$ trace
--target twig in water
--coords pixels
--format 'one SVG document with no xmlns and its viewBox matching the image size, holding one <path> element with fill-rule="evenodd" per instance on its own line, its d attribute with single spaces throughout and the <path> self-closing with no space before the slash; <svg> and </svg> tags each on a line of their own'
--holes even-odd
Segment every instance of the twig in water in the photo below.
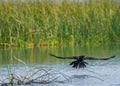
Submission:
<svg viewBox="0 0 120 86">
<path fill-rule="evenodd" d="M 21 63 L 23 63 L 26 67 L 27 68 L 28 67 L 26 63 L 20 59 L 19 59 L 14 56 L 14 59 Z"/>
</svg>

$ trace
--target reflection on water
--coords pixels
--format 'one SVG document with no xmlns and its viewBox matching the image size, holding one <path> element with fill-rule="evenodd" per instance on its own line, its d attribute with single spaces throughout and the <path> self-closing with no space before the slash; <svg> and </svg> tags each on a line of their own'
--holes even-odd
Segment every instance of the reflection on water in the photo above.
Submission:
<svg viewBox="0 0 120 86">
<path fill-rule="evenodd" d="M 25 63 L 30 64 L 39 64 L 54 63 L 52 64 L 57 63 L 65 62 L 62 60 L 60 60 L 49 56 L 49 53 L 51 53 L 62 56 L 66 56 L 79 55 L 84 55 L 98 57 L 104 57 L 114 55 L 120 56 L 120 47 L 117 43 L 117 45 L 113 45 L 99 46 L 82 46 L 70 47 L 72 46 L 64 47 L 50 47 L 34 48 L 19 48 L 3 49 L 0 50 L 0 66 L 3 65 L 7 64 L 11 64 L 14 63 L 13 57 L 19 58 L 20 59 L 24 61 Z"/>
</svg>

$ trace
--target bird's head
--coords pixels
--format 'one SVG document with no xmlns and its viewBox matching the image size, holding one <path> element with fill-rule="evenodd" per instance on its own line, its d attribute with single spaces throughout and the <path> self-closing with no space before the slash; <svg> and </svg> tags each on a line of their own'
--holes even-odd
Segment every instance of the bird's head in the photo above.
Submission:
<svg viewBox="0 0 120 86">
<path fill-rule="evenodd" d="M 86 56 L 79 56 L 78 60 L 81 61 L 83 61 L 85 57 Z"/>
</svg>

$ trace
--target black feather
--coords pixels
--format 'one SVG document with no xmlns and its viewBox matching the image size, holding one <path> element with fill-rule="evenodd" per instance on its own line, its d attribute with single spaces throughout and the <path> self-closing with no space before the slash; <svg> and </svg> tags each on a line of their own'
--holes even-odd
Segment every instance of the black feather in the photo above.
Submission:
<svg viewBox="0 0 120 86">
<path fill-rule="evenodd" d="M 48 55 L 61 59 L 76 59 L 76 60 L 71 62 L 70 65 L 72 65 L 73 68 L 85 68 L 88 63 L 83 60 L 108 60 L 112 58 L 115 58 L 115 56 L 113 56 L 106 58 L 96 58 L 92 57 L 80 56 L 72 56 L 64 57 L 58 56 L 51 54 Z"/>
</svg>

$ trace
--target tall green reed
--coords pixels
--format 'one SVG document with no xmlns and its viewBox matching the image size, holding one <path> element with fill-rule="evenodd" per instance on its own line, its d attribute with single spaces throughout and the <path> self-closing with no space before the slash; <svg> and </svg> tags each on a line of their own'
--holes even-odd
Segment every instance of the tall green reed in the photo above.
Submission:
<svg viewBox="0 0 120 86">
<path fill-rule="evenodd" d="M 59 3 L 47 1 L 48 0 L 43 0 L 45 1 L 38 2 L 34 2 L 30 1 L 26 2 L 18 2 L 20 1 L 12 2 L 13 1 L 5 2 L 0 2 L 0 45 L 9 46 L 16 46 L 20 47 L 29 46 L 40 46 L 40 45 L 44 46 L 48 45 L 52 46 L 62 44 L 62 45 L 67 44 L 73 45 L 75 44 L 86 45 L 93 44 L 110 43 L 119 42 L 120 31 L 119 26 L 120 28 L 120 20 L 119 22 L 120 16 L 120 3 L 113 2 L 109 1 L 95 1 L 80 3 L 65 1 Z"/>
</svg>

